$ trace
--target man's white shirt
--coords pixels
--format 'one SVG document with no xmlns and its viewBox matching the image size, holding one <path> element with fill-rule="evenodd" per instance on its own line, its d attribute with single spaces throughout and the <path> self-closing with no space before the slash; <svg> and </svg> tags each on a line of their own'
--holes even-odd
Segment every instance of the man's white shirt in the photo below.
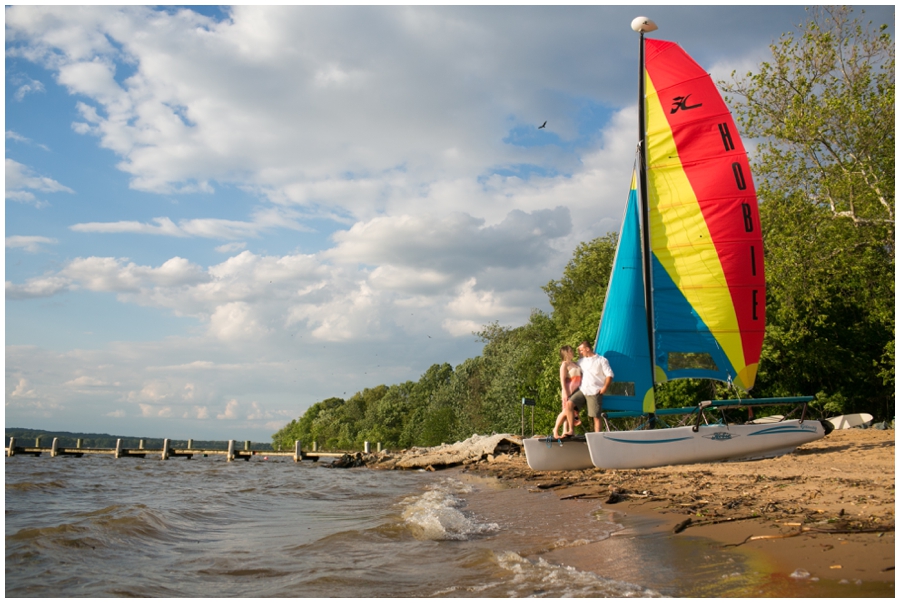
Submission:
<svg viewBox="0 0 900 603">
<path fill-rule="evenodd" d="M 584 395 L 596 395 L 605 384 L 607 377 L 614 377 L 613 372 L 606 358 L 599 355 L 592 355 L 594 356 L 580 358 L 576 363 L 581 367 L 583 374 L 580 389 Z"/>
</svg>

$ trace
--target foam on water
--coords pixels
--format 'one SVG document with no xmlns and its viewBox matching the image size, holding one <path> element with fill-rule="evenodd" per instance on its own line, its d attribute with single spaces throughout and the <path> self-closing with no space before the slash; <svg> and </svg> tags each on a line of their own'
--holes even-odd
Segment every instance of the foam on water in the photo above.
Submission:
<svg viewBox="0 0 900 603">
<path fill-rule="evenodd" d="M 533 561 L 525 558 L 515 552 L 504 551 L 495 554 L 495 562 L 501 574 L 500 579 L 475 586 L 454 586 L 434 593 L 430 596 L 467 595 L 486 597 L 539 597 L 543 598 L 584 597 L 620 598 L 631 597 L 661 597 L 660 593 L 637 585 L 601 577 L 591 572 L 581 571 L 571 567 L 551 563 L 540 557 Z"/>
<path fill-rule="evenodd" d="M 500 529 L 497 523 L 480 522 L 473 514 L 465 512 L 462 508 L 465 504 L 461 496 L 471 491 L 471 487 L 464 484 L 458 480 L 447 478 L 436 484 L 431 485 L 421 494 L 405 498 L 400 504 L 404 508 L 401 514 L 402 519 L 417 539 L 437 541 L 450 540 L 466 540 L 474 536 L 492 533 Z"/>
</svg>

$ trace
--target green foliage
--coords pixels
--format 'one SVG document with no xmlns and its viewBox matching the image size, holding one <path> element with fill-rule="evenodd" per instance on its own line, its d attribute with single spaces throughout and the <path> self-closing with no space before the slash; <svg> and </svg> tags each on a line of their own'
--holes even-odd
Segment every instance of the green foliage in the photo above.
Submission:
<svg viewBox="0 0 900 603">
<path fill-rule="evenodd" d="M 788 395 L 803 392 L 829 392 L 830 406 L 851 412 L 865 410 L 893 416 L 894 355 L 894 45 L 886 27 L 864 26 L 846 6 L 815 9 L 797 36 L 788 33 L 771 47 L 774 59 L 724 88 L 741 99 L 734 105 L 744 133 L 760 140 L 754 164 L 764 237 L 767 280 L 767 329 L 758 387 L 764 395 Z"/>
</svg>

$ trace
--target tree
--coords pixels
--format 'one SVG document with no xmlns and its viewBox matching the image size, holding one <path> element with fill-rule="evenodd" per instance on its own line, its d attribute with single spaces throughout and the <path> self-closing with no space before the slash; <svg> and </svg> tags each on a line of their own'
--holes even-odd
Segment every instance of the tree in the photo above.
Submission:
<svg viewBox="0 0 900 603">
<path fill-rule="evenodd" d="M 894 362 L 894 44 L 885 24 L 878 28 L 860 22 L 847 7 L 814 8 L 797 34 L 787 33 L 771 46 L 772 60 L 761 64 L 758 71 L 722 84 L 744 134 L 759 140 L 752 163 L 760 202 L 768 286 L 766 339 L 759 377 L 759 389 L 768 394 L 819 393 L 820 398 L 833 401 L 831 410 L 876 410 L 884 416 L 893 416 Z"/>
<path fill-rule="evenodd" d="M 344 399 L 332 397 L 314 404 L 300 417 L 292 421 L 272 436 L 273 448 L 277 450 L 293 450 L 294 442 L 298 440 L 306 447 L 310 446 L 313 441 L 321 442 L 317 440 L 312 424 L 317 420 L 320 414 L 332 411 L 345 403 Z"/>
</svg>

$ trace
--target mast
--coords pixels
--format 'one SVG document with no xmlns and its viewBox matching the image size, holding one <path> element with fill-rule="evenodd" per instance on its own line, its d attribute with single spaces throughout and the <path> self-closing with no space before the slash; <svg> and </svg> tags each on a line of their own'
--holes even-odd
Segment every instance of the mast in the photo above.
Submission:
<svg viewBox="0 0 900 603">
<path fill-rule="evenodd" d="M 640 204 L 643 272 L 646 315 L 649 344 L 652 381 L 655 385 L 655 361 L 654 316 L 652 300 L 651 259 L 651 252 L 649 226 L 649 203 L 648 199 L 645 106 L 645 51 L 644 34 L 657 30 L 656 23 L 645 17 L 638 17 L 632 21 L 631 28 L 640 34 L 639 73 L 639 117 L 638 121 L 639 133 L 639 158 L 638 195 Z"/>
</svg>

